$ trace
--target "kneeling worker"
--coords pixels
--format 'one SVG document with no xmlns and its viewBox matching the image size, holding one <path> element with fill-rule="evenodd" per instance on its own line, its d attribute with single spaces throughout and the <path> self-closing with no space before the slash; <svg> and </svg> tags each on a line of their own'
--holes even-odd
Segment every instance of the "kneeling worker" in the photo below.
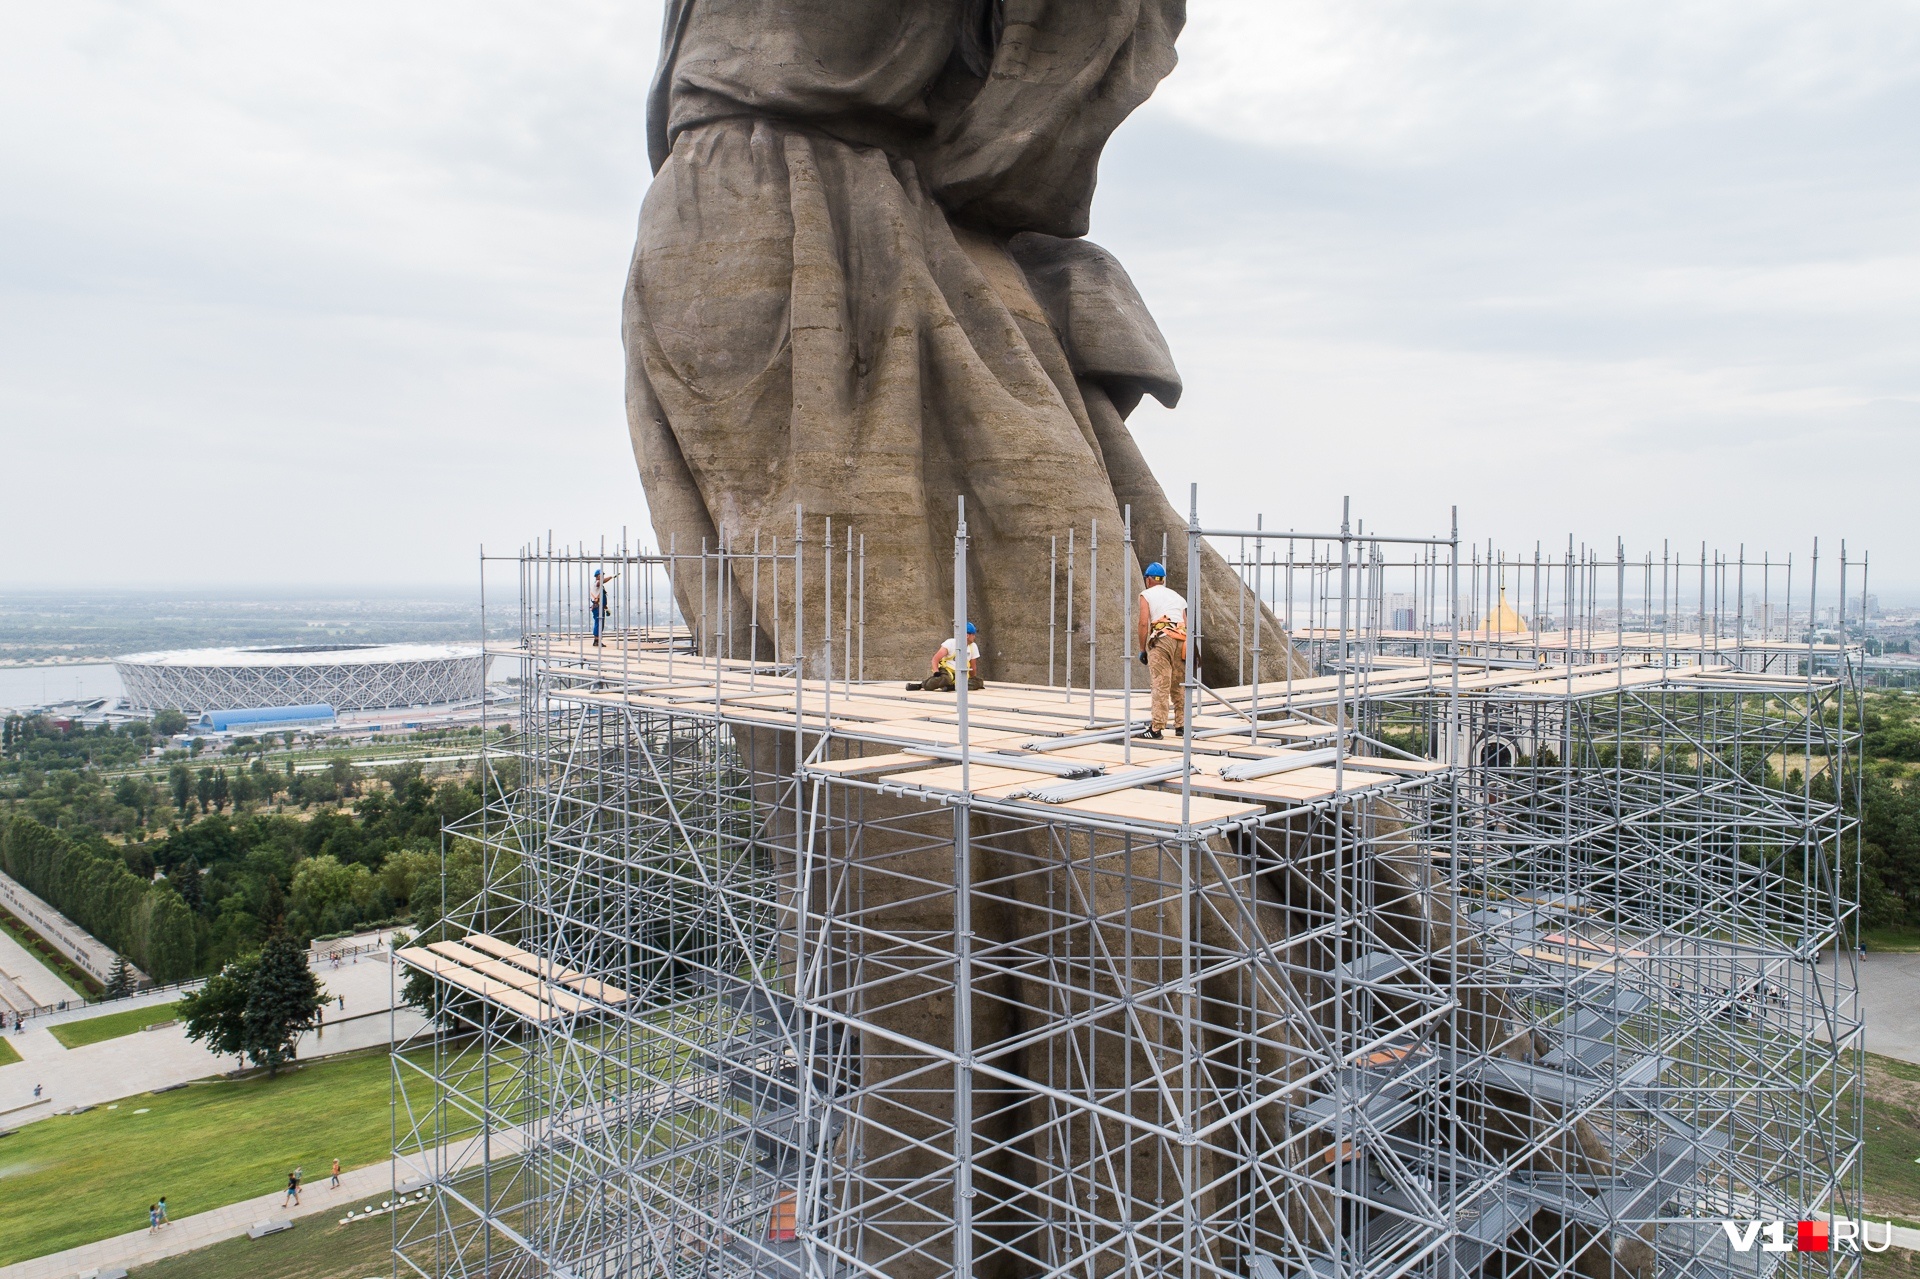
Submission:
<svg viewBox="0 0 1920 1279">
<path fill-rule="evenodd" d="M 908 690 L 939 691 L 954 691 L 956 686 L 956 671 L 957 655 L 963 647 L 957 638 L 943 643 L 933 657 L 931 674 L 923 682 L 907 684 Z M 978 674 L 979 648 L 976 641 L 977 627 L 972 623 L 967 623 L 967 641 L 964 647 L 968 662 L 967 684 L 970 691 L 984 690 L 984 682 Z"/>
<path fill-rule="evenodd" d="M 1187 602 L 1183 596 L 1165 586 L 1165 568 L 1156 561 L 1148 565 L 1144 573 L 1146 586 L 1140 595 L 1138 635 L 1141 648 L 1140 660 L 1149 667 L 1152 694 L 1150 730 L 1143 736 L 1154 740 L 1162 737 L 1171 712 L 1171 723 L 1178 733 L 1184 726 L 1184 697 L 1178 687 L 1184 675 L 1187 636 L 1186 629 Z"/>
</svg>

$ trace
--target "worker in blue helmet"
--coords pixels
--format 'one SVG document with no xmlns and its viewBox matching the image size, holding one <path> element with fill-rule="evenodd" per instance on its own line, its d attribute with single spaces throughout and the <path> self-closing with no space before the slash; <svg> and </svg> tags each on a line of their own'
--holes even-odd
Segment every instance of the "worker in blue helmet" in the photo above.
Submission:
<svg viewBox="0 0 1920 1279">
<path fill-rule="evenodd" d="M 1166 570 L 1160 562 L 1150 563 L 1144 571 L 1145 587 L 1139 597 L 1138 638 L 1141 662 L 1149 667 L 1152 694 L 1150 729 L 1144 736 L 1150 739 L 1161 739 L 1169 720 L 1177 733 L 1184 728 L 1184 699 L 1175 689 L 1184 675 L 1187 635 L 1187 600 L 1165 585 Z"/>
<path fill-rule="evenodd" d="M 978 628 L 970 621 L 966 626 L 966 634 L 964 642 L 958 637 L 943 642 L 932 658 L 932 672 L 923 682 L 907 684 L 908 690 L 937 691 L 954 691 L 956 687 L 958 655 L 964 651 L 968 665 L 967 684 L 970 691 L 984 690 L 984 683 L 979 674 Z"/>
</svg>

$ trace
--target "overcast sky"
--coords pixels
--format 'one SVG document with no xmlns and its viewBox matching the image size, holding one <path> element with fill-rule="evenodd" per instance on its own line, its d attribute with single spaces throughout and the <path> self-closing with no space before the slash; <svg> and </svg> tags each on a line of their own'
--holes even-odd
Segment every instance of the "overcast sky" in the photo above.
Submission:
<svg viewBox="0 0 1920 1279">
<path fill-rule="evenodd" d="M 1188 389 L 1177 412 L 1143 405 L 1133 424 L 1161 477 L 1179 497 L 1197 480 L 1209 519 L 1324 527 L 1347 493 L 1372 527 L 1439 532 L 1458 503 L 1465 535 L 1516 546 L 1625 538 L 1635 553 L 1664 539 L 1800 551 L 1870 548 L 1882 596 L 1920 595 L 1920 5 L 1802 2 L 1194 0 L 1180 68 L 1108 148 L 1093 233 L 1126 263 L 1169 337 Z M 642 104 L 659 34 L 657 3 L 103 3 L 0 1 L 0 583 L 110 586 L 470 583 L 476 546 L 505 549 L 535 533 L 652 540 L 624 429 L 617 308 L 646 173 Z"/>
</svg>

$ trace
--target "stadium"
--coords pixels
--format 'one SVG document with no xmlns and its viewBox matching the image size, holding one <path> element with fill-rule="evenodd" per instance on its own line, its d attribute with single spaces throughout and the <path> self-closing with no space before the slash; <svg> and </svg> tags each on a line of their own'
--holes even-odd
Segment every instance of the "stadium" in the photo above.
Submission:
<svg viewBox="0 0 1920 1279">
<path fill-rule="evenodd" d="M 474 701 L 483 697 L 487 656 L 478 646 L 429 644 L 331 645 L 206 649 L 144 653 L 114 659 L 131 710 L 171 709 L 194 715 L 236 708 L 327 706 L 339 712 L 453 704 Z"/>
</svg>

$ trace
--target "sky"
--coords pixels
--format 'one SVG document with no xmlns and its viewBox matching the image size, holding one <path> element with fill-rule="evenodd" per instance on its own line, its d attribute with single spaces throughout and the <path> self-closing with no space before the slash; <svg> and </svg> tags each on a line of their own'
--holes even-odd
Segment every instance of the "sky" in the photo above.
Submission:
<svg viewBox="0 0 1920 1279">
<path fill-rule="evenodd" d="M 1209 523 L 1336 524 L 1344 496 L 1373 529 L 1441 533 L 1457 505 L 1464 536 L 1509 547 L 1678 544 L 1870 554 L 1880 595 L 1920 598 L 1920 122 L 1920 5 L 1864 0 L 1821 6 L 1760 0 L 1376 0 L 1192 0 L 1178 69 L 1112 141 L 1103 165 L 1091 236 L 1123 260 L 1166 333 L 1187 385 L 1177 411 L 1146 403 L 1132 420 L 1147 456 L 1181 505 L 1195 482 Z M 0 585 L 457 587 L 474 579 L 477 549 L 508 550 L 531 537 L 652 541 L 624 427 L 618 305 L 647 174 L 642 107 L 658 41 L 658 3 L 258 4 L 0 0 Z"/>
</svg>

